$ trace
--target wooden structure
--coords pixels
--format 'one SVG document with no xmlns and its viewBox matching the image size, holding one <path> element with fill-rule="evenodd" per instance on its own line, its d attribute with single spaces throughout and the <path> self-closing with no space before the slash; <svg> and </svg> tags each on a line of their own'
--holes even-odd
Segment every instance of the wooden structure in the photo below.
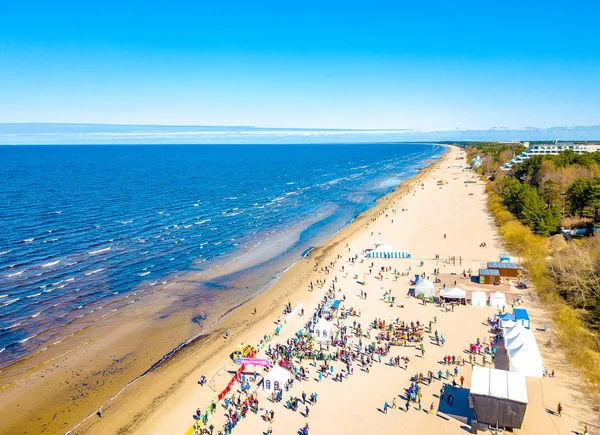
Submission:
<svg viewBox="0 0 600 435">
<path fill-rule="evenodd" d="M 479 284 L 490 284 L 499 283 L 501 279 L 501 276 L 499 271 L 495 269 L 479 269 Z"/>
<path fill-rule="evenodd" d="M 498 270 L 501 277 L 518 277 L 519 267 L 515 263 L 501 262 L 487 262 L 487 269 Z"/>
</svg>

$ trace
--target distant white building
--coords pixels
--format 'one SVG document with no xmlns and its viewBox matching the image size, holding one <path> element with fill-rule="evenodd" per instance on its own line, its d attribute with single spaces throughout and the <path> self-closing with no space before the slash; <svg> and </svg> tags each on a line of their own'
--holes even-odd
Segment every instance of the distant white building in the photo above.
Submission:
<svg viewBox="0 0 600 435">
<path fill-rule="evenodd" d="M 473 169 L 477 167 L 481 167 L 482 165 L 482 158 L 478 155 L 474 157 L 471 162 L 471 166 Z"/>
<path fill-rule="evenodd" d="M 528 150 L 517 156 L 504 165 L 502 169 L 508 171 L 514 164 L 522 162 L 533 156 L 540 155 L 558 155 L 561 151 L 571 150 L 576 154 L 582 154 L 590 152 L 600 151 L 600 144 L 585 144 L 563 143 L 554 143 L 550 144 L 535 144 L 530 146 Z"/>
</svg>

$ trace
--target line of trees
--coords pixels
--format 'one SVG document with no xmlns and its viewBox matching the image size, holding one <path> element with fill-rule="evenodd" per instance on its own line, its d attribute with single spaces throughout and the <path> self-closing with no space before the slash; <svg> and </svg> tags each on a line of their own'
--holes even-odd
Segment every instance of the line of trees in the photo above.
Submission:
<svg viewBox="0 0 600 435">
<path fill-rule="evenodd" d="M 586 237 L 555 252 L 548 252 L 547 272 L 557 293 L 574 308 L 579 311 L 581 317 L 593 328 L 600 329 L 600 237 L 594 231 L 600 219 L 600 152 L 577 154 L 570 150 L 554 155 L 534 156 L 512 167 L 509 172 L 501 170 L 503 158 L 510 150 L 506 144 L 478 144 L 472 147 L 466 146 L 469 159 L 478 154 L 488 165 L 483 164 L 479 171 L 490 180 L 489 189 L 500 197 L 504 205 L 512 215 L 538 235 L 546 237 L 556 234 L 561 226 L 587 227 Z M 504 219 L 497 214 L 497 222 Z"/>
<path fill-rule="evenodd" d="M 538 234 L 545 236 L 557 233 L 560 225 L 573 223 L 586 225 L 589 232 L 599 222 L 600 196 L 600 152 L 576 154 L 571 150 L 567 150 L 557 155 L 537 155 L 514 165 L 508 173 L 501 169 L 509 149 L 507 144 L 497 144 L 496 148 L 491 144 L 468 147 L 468 153 L 471 158 L 478 154 L 482 157 L 483 163 L 480 171 L 494 182 L 494 191 L 501 195 L 510 211 L 522 222 Z"/>
</svg>

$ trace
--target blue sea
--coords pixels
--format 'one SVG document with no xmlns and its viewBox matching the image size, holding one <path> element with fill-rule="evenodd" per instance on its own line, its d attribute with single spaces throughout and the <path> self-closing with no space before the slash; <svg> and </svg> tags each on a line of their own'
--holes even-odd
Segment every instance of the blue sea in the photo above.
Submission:
<svg viewBox="0 0 600 435">
<path fill-rule="evenodd" d="M 317 145 L 250 145 L 4 146 L 0 148 L 0 368 L 66 339 L 78 324 L 108 316 L 130 302 L 129 293 L 145 288 L 169 290 L 167 284 L 186 272 L 215 266 L 270 238 L 281 237 L 274 255 L 292 252 L 296 261 L 308 249 L 332 235 L 404 180 L 414 175 L 426 160 L 438 158 L 443 152 L 442 146 L 431 144 L 321 144 Z"/>
</svg>

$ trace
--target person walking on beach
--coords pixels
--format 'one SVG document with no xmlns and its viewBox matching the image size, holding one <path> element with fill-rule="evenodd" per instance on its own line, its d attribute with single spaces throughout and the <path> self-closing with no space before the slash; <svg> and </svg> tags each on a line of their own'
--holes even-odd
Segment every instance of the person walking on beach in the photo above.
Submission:
<svg viewBox="0 0 600 435">
<path fill-rule="evenodd" d="M 387 400 L 384 404 L 383 411 L 386 415 L 387 413 L 387 409 L 388 411 L 389 406 L 387 402 Z"/>
<path fill-rule="evenodd" d="M 557 413 L 560 418 L 562 415 L 563 408 L 561 402 L 559 402 L 557 408 Z"/>
<path fill-rule="evenodd" d="M 464 376 L 461 375 L 460 380 L 461 388 L 463 388 L 464 381 L 465 379 L 464 380 Z"/>
<path fill-rule="evenodd" d="M 308 406 L 305 406 L 305 417 L 308 418 L 309 414 L 309 410 Z"/>
<path fill-rule="evenodd" d="M 391 408 L 394 409 L 396 409 L 397 405 L 396 404 L 396 400 L 394 397 Z"/>
</svg>

